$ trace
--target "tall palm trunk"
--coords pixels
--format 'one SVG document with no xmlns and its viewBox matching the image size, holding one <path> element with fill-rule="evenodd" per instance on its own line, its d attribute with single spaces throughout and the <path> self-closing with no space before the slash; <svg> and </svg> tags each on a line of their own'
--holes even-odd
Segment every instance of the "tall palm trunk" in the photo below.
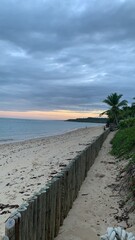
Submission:
<svg viewBox="0 0 135 240">
<path fill-rule="evenodd" d="M 118 125 L 118 118 L 116 114 L 117 113 L 114 113 L 115 120 L 117 127 Z"/>
</svg>

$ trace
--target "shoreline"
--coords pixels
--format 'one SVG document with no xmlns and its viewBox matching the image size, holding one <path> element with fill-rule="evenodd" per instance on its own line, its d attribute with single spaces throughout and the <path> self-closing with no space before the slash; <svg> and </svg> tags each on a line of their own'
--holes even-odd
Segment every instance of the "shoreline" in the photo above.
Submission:
<svg viewBox="0 0 135 240">
<path fill-rule="evenodd" d="M 20 205 L 24 201 L 28 199 L 35 191 L 39 191 L 46 183 L 49 180 L 65 167 L 75 156 L 85 149 L 87 145 L 94 141 L 103 131 L 103 127 L 101 126 L 99 127 L 92 127 L 79 129 L 66 133 L 59 135 L 43 138 L 34 139 L 30 140 L 26 140 L 22 142 L 12 143 L 7 143 L 0 146 L 0 169 L 1 173 L 0 180 L 1 204 Z M 1 211 L 0 226 L 0 233 L 4 226 L 4 221 L 8 218 L 10 214 L 15 208 L 10 209 L 8 206 Z"/>
<path fill-rule="evenodd" d="M 104 127 L 103 123 L 102 125 L 94 126 L 86 127 L 76 128 L 69 130 L 65 130 L 65 131 L 58 134 L 59 133 L 57 133 L 53 135 L 43 136 L 39 136 L 31 138 L 18 140 L 8 139 L 10 140 L 0 140 L 0 146 L 3 145 L 15 144 L 22 143 L 22 144 L 26 142 L 26 143 L 28 142 L 32 142 L 36 141 L 45 140 L 48 138 L 59 137 L 59 136 L 74 132 L 80 130 L 86 129 L 89 128 L 87 129 L 91 128 L 89 129 L 94 128 L 101 128 L 99 127 L 103 128 Z"/>
</svg>

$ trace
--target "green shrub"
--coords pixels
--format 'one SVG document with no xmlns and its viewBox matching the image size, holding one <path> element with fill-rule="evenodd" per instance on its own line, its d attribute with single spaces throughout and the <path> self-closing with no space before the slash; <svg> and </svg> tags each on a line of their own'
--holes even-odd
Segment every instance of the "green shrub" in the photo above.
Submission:
<svg viewBox="0 0 135 240">
<path fill-rule="evenodd" d="M 130 128 L 121 129 L 118 131 L 111 142 L 112 144 L 112 149 L 111 153 L 116 156 L 119 157 L 123 156 L 126 157 L 131 157 L 133 152 L 134 152 L 135 144 L 135 127 L 128 127 Z"/>
<path fill-rule="evenodd" d="M 122 129 L 131 127 L 135 126 L 135 118 L 127 118 L 129 119 L 121 120 L 119 123 L 119 128 Z"/>
</svg>

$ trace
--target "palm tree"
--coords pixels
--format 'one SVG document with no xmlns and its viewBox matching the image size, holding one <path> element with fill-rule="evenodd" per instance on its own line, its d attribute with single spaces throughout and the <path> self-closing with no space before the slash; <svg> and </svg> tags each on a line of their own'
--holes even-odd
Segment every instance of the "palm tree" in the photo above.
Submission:
<svg viewBox="0 0 135 240">
<path fill-rule="evenodd" d="M 122 106 L 126 106 L 127 105 L 127 101 L 125 100 L 120 101 L 120 99 L 123 95 L 122 94 L 118 95 L 117 93 L 113 93 L 109 95 L 108 95 L 106 99 L 105 99 L 102 101 L 110 106 L 110 109 L 100 114 L 100 115 L 107 114 L 109 118 L 110 121 L 116 123 L 114 124 L 118 125 L 118 119 L 120 111 L 120 109 Z"/>
<path fill-rule="evenodd" d="M 135 117 L 135 102 L 133 102 L 131 106 L 132 116 L 133 117 Z M 135 100 L 135 96 L 133 99 Z"/>
</svg>

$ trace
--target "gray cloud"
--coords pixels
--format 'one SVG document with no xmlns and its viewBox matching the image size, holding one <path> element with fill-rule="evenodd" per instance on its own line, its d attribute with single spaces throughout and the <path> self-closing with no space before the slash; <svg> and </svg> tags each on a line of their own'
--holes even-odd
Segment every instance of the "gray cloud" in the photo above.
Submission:
<svg viewBox="0 0 135 240">
<path fill-rule="evenodd" d="M 34 4 L 32 0 L 8 0 L 10 1 L 1 0 L 0 17 L 0 51 L 1 55 L 0 64 L 0 110 L 13 110 L 17 111 L 34 110 L 55 110 L 59 109 L 84 111 L 82 110 L 104 109 L 105 105 L 101 103 L 106 96 L 113 92 L 122 93 L 130 103 L 135 95 L 135 70 L 134 66 L 135 58 L 135 30 L 134 26 L 135 18 L 135 2 L 132 0 L 114 0 L 113 2 L 93 0 L 84 0 L 83 2 L 79 0 L 72 1 L 60 0 L 34 0 Z"/>
</svg>

